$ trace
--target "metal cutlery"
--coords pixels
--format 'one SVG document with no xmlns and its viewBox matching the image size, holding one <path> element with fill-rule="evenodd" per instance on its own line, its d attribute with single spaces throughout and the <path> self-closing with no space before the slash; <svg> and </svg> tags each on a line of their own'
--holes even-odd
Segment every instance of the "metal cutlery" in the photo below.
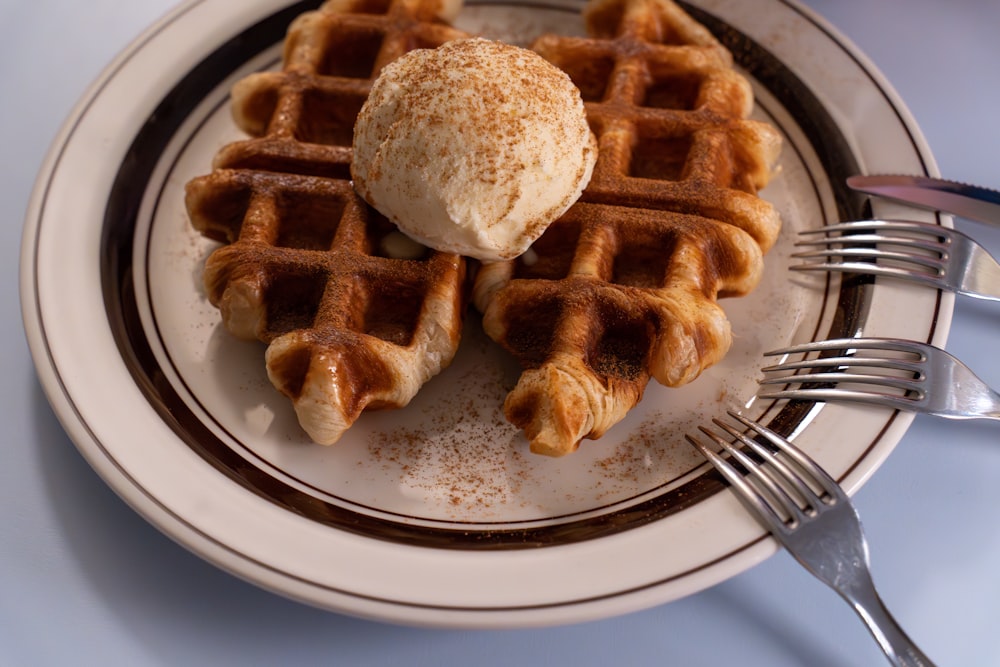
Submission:
<svg viewBox="0 0 1000 667">
<path fill-rule="evenodd" d="M 765 356 L 805 355 L 800 359 L 787 359 L 763 369 L 762 389 L 758 394 L 761 398 L 856 402 L 955 419 L 981 419 L 1000 420 L 1000 395 L 971 371 L 966 365 L 944 350 L 927 344 L 890 338 L 847 338 L 802 344 L 766 352 Z M 784 386 L 773 390 L 765 389 L 777 385 Z"/>
<path fill-rule="evenodd" d="M 897 175 L 881 175 L 869 176 L 860 175 L 847 178 L 847 185 L 855 190 L 901 202 L 926 209 L 946 212 L 988 224 L 1000 224 L 1000 192 L 986 188 L 933 177 Z"/>
<path fill-rule="evenodd" d="M 868 547 L 857 512 L 841 487 L 806 454 L 778 434 L 731 411 L 730 416 L 743 426 L 740 430 L 718 419 L 712 421 L 719 431 L 703 427 L 698 429 L 728 454 L 728 460 L 691 435 L 686 438 L 708 459 L 730 484 L 740 501 L 809 572 L 840 594 L 864 621 L 891 664 L 901 666 L 933 666 L 931 662 L 896 622 L 878 595 L 870 574 Z"/>
<path fill-rule="evenodd" d="M 956 230 L 928 223 L 894 220 L 864 220 L 833 224 L 819 229 L 802 231 L 797 246 L 814 249 L 793 254 L 795 258 L 806 260 L 803 264 L 791 266 L 791 270 L 846 272 L 897 278 L 960 294 L 988 300 L 1000 300 L 1000 264 L 981 246 L 968 236 Z"/>
</svg>

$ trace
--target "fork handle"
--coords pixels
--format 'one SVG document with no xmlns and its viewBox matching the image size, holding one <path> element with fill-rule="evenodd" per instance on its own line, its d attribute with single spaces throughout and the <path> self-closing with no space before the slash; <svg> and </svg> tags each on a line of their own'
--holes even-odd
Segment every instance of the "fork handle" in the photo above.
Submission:
<svg viewBox="0 0 1000 667">
<path fill-rule="evenodd" d="M 842 593 L 865 623 L 891 664 L 900 667 L 935 667 L 933 663 L 908 636 L 902 628 L 891 615 L 872 585 L 863 587 L 859 590 L 847 591 Z"/>
</svg>

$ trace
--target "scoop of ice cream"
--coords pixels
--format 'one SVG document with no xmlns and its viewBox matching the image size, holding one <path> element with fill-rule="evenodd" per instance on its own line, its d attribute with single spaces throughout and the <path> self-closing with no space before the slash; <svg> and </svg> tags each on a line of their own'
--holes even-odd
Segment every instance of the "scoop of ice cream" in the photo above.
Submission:
<svg viewBox="0 0 1000 667">
<path fill-rule="evenodd" d="M 437 48 L 411 51 L 384 68 L 374 85 L 355 125 L 351 171 L 357 193 L 413 239 L 433 248 L 489 261 L 514 258 L 524 252 L 546 227 L 577 200 L 590 178 L 597 155 L 596 141 L 588 126 L 580 93 L 566 74 L 530 50 L 475 37 L 451 42 Z"/>
</svg>

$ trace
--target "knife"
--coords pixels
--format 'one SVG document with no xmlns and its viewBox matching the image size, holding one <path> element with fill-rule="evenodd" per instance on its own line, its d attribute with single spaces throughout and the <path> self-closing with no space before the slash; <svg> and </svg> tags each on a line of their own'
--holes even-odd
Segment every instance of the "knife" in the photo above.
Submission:
<svg viewBox="0 0 1000 667">
<path fill-rule="evenodd" d="M 905 203 L 927 209 L 949 213 L 988 224 L 1000 225 L 1000 192 L 987 188 L 931 177 L 895 175 L 880 175 L 876 176 L 852 176 L 847 179 L 848 186 L 855 190 Z"/>
</svg>

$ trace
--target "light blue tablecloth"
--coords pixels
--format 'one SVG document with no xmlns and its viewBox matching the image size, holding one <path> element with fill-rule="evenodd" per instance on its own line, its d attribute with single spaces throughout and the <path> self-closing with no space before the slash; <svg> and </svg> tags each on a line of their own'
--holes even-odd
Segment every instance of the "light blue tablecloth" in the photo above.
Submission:
<svg viewBox="0 0 1000 667">
<path fill-rule="evenodd" d="M 700 594 L 648 611 L 576 626 L 516 631 L 445 631 L 401 628 L 318 611 L 255 588 L 198 559 L 149 526 L 110 491 L 83 461 L 54 418 L 36 379 L 20 322 L 17 273 L 22 217 L 42 157 L 74 102 L 114 54 L 174 4 L 171 0 L 0 1 L 0 79 L 4 93 L 0 106 L 3 281 L 0 339 L 4 348 L 0 458 L 0 665 L 227 665 L 231 664 L 336 665 L 748 665 L 824 667 L 883 664 L 880 653 L 850 609 L 782 553 L 754 569 Z M 1000 616 L 1000 523 L 996 516 L 1000 466 L 1000 427 L 987 423 L 950 423 L 920 417 L 889 459 L 856 498 L 872 547 L 875 577 L 887 603 L 907 630 L 940 665 L 1000 666 L 996 629 Z M 807 3 L 865 51 L 895 86 L 921 126 L 944 175 L 955 179 L 1000 186 L 999 3 L 982 0 L 811 0 Z M 1000 386 L 1000 306 L 960 299 L 948 346 L 995 386 Z M 1000 254 L 1000 230 L 958 221 L 995 252 Z"/>
</svg>

